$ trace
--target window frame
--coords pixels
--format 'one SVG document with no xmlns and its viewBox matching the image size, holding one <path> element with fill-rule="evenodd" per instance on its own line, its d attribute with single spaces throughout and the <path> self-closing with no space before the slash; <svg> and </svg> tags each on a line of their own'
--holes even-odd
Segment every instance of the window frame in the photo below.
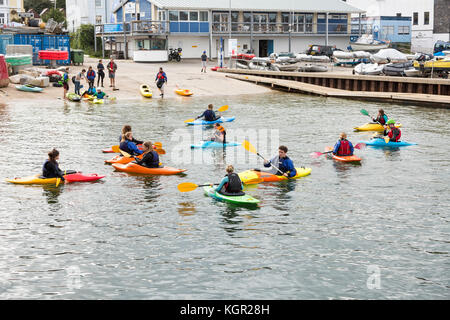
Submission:
<svg viewBox="0 0 450 320">
<path fill-rule="evenodd" d="M 413 12 L 413 19 L 412 24 L 414 25 L 418 25 L 419 23 L 419 16 L 418 12 Z"/>
<path fill-rule="evenodd" d="M 95 0 L 95 8 L 102 8 L 103 6 L 103 1 L 101 0 Z M 101 5 L 97 5 L 98 1 L 100 4 Z"/>
<path fill-rule="evenodd" d="M 430 23 L 430 12 L 424 12 L 424 25 L 429 25 Z"/>
<path fill-rule="evenodd" d="M 209 12 L 207 11 L 199 11 L 199 22 L 209 22 Z M 206 20 L 201 20 L 203 19 L 202 14 L 202 13 L 205 14 L 206 12 Z"/>
<path fill-rule="evenodd" d="M 173 11 L 169 11 L 169 21 L 172 22 L 178 22 L 180 21 L 179 16 L 179 11 L 177 10 L 171 10 Z M 172 20 L 172 16 L 175 12 L 176 14 L 176 20 Z"/>
<path fill-rule="evenodd" d="M 179 10 L 179 21 L 182 22 L 189 22 L 189 11 L 181 10 Z M 186 14 L 186 18 L 187 17 L 184 21 L 182 18 L 182 14 Z"/>
<path fill-rule="evenodd" d="M 411 32 L 410 27 L 411 26 L 399 26 L 398 29 L 398 35 L 410 35 Z M 403 30 L 407 30 L 407 32 L 405 31 Z"/>
</svg>

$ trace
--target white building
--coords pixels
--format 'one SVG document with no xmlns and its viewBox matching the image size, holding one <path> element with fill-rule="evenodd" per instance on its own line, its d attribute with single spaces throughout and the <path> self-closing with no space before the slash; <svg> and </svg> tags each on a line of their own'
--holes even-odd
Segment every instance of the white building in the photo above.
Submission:
<svg viewBox="0 0 450 320">
<path fill-rule="evenodd" d="M 24 11 L 24 7 L 23 0 L 0 0 L 0 26 L 10 24 L 11 20 L 13 17 L 17 17 L 17 13 L 25 12 Z M 16 12 L 16 14 L 12 13 Z"/>
<path fill-rule="evenodd" d="M 66 0 L 66 16 L 68 28 L 69 31 L 74 31 L 84 24 L 100 24 L 109 23 L 113 22 L 113 17 L 112 12 L 113 8 L 117 6 L 120 2 L 120 0 Z"/>
<path fill-rule="evenodd" d="M 358 0 L 343 0 L 344 2 L 365 10 L 367 17 L 390 16 L 406 16 L 412 18 L 411 51 L 418 52 L 432 53 L 434 45 L 437 40 L 449 41 L 449 32 L 442 32 L 442 25 L 449 26 L 450 0 Z"/>
<path fill-rule="evenodd" d="M 251 50 L 258 56 L 267 56 L 273 52 L 302 52 L 308 49 L 309 45 L 332 45 L 344 49 L 348 47 L 351 33 L 351 15 L 365 12 L 339 0 L 278 0 L 249 0 L 243 1 L 231 0 L 123 0 L 114 10 L 116 24 L 105 25 L 97 35 L 103 39 L 114 38 L 118 51 L 124 52 L 124 56 L 133 57 L 136 52 L 166 51 L 170 48 L 182 47 L 184 58 L 198 58 L 205 50 L 212 58 L 216 57 L 220 44 L 220 39 L 224 39 L 224 53 L 228 57 L 227 38 L 237 39 L 238 53 L 246 53 Z"/>
</svg>

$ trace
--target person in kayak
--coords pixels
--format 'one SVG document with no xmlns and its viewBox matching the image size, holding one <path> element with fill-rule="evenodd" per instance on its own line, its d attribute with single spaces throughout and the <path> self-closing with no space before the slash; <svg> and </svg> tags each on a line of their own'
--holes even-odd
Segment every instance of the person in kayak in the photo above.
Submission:
<svg viewBox="0 0 450 320">
<path fill-rule="evenodd" d="M 390 141 L 395 142 L 400 142 L 401 135 L 401 131 L 399 128 L 395 127 L 395 120 L 390 120 L 388 121 L 387 122 L 387 126 L 385 126 L 385 129 L 383 135 L 389 137 Z"/>
<path fill-rule="evenodd" d="M 382 125 L 384 126 L 387 122 L 388 121 L 388 117 L 385 114 L 383 109 L 379 109 L 379 114 L 378 112 L 377 118 L 373 118 L 374 123 L 375 122 L 379 122 Z"/>
<path fill-rule="evenodd" d="M 119 138 L 119 142 L 121 142 L 123 135 L 124 135 L 129 132 L 132 132 L 132 129 L 130 125 L 124 125 L 122 129 L 122 133 Z M 143 141 L 138 140 L 133 137 L 131 141 L 137 145 L 143 144 Z"/>
<path fill-rule="evenodd" d="M 215 130 L 214 135 L 211 139 L 211 141 L 220 142 L 224 144 L 226 144 L 226 132 L 225 128 L 218 123 L 214 123 L 214 126 Z"/>
<path fill-rule="evenodd" d="M 271 173 L 278 175 L 282 175 L 289 178 L 296 176 L 297 172 L 294 165 L 292 161 L 287 155 L 288 149 L 285 145 L 281 145 L 278 150 L 279 154 L 269 161 L 264 161 L 264 167 L 271 167 L 271 164 L 278 168 L 282 173 L 282 174 L 277 170 L 273 169 Z"/>
<path fill-rule="evenodd" d="M 205 121 L 214 121 L 220 118 L 219 116 L 218 118 L 213 110 L 213 104 L 209 104 L 208 107 L 209 108 L 202 113 L 202 114 L 197 117 L 196 116 L 196 120 L 202 118 L 204 118 Z"/>
<path fill-rule="evenodd" d="M 137 159 L 134 162 L 139 165 L 149 168 L 158 168 L 162 166 L 162 163 L 160 163 L 159 156 L 158 154 L 153 148 L 152 142 L 148 141 L 147 141 L 143 143 L 143 156 L 141 160 Z"/>
<path fill-rule="evenodd" d="M 156 76 L 155 81 L 157 85 L 157 86 L 161 93 L 160 95 L 163 99 L 164 95 L 164 89 L 163 87 L 168 81 L 166 73 L 164 72 L 162 67 L 161 66 L 158 73 Z"/>
<path fill-rule="evenodd" d="M 133 140 L 132 132 L 130 131 L 123 135 L 119 147 L 119 149 L 133 156 L 136 155 L 140 155 L 144 152 L 140 150 L 139 150 L 136 145 L 132 140 Z"/>
<path fill-rule="evenodd" d="M 227 174 L 225 176 L 222 180 L 218 187 L 214 190 L 217 192 L 224 195 L 231 196 L 242 196 L 246 194 L 242 191 L 243 189 L 243 184 L 238 174 L 234 173 L 234 168 L 232 165 L 228 165 L 226 169 Z"/>
<path fill-rule="evenodd" d="M 104 92 L 99 88 L 95 94 L 94 93 L 94 97 L 96 97 L 98 99 L 104 99 L 104 98 L 106 95 L 106 93 Z"/>
<path fill-rule="evenodd" d="M 338 141 L 335 145 L 332 154 L 338 156 L 352 156 L 354 151 L 354 147 L 351 142 L 347 140 L 347 136 L 345 132 L 342 132 Z"/>
<path fill-rule="evenodd" d="M 48 154 L 49 159 L 44 163 L 42 176 L 45 178 L 61 178 L 62 181 L 65 181 L 64 177 L 64 173 L 59 167 L 57 160 L 59 160 L 59 151 L 55 149 L 51 150 Z"/>
</svg>

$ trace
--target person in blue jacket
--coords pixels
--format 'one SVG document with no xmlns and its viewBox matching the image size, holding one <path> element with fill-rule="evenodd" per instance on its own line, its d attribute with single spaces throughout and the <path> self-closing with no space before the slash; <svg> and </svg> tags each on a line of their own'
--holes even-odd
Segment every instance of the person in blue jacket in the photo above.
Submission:
<svg viewBox="0 0 450 320">
<path fill-rule="evenodd" d="M 278 175 L 282 175 L 286 177 L 290 178 L 296 176 L 297 172 L 294 165 L 292 160 L 287 156 L 288 148 L 283 145 L 279 147 L 279 154 L 269 161 L 265 160 L 264 165 L 266 167 L 271 167 L 271 165 L 273 165 L 279 169 L 282 173 L 282 174 L 277 170 L 274 173 L 275 169 L 272 173 Z"/>
<path fill-rule="evenodd" d="M 333 150 L 333 154 L 339 156 L 352 156 L 354 151 L 354 148 L 351 142 L 347 140 L 347 136 L 345 132 L 342 132 L 338 141 L 335 145 Z"/>
<path fill-rule="evenodd" d="M 122 136 L 122 138 L 121 142 L 119 146 L 119 149 L 133 156 L 137 155 L 141 155 L 144 151 L 139 150 L 135 143 L 131 140 L 133 140 L 132 132 L 128 132 Z"/>
<path fill-rule="evenodd" d="M 122 133 L 119 138 L 119 142 L 121 142 L 123 135 L 124 135 L 129 132 L 132 132 L 132 129 L 130 125 L 124 125 L 122 129 Z M 135 143 L 136 145 L 140 145 L 144 143 L 143 141 L 138 140 L 133 137 L 131 141 Z"/>
<path fill-rule="evenodd" d="M 88 81 L 89 85 L 89 89 L 93 88 L 94 86 L 96 75 L 95 71 L 93 70 L 92 66 L 90 66 L 87 72 L 86 77 Z"/>
<path fill-rule="evenodd" d="M 160 95 L 163 99 L 164 93 L 164 89 L 163 87 L 168 81 L 166 73 L 164 72 L 162 66 L 159 70 L 158 74 L 156 76 L 155 81 L 157 86 L 161 93 Z"/>
<path fill-rule="evenodd" d="M 218 118 L 213 110 L 213 104 L 209 104 L 208 107 L 209 108 L 202 113 L 202 114 L 195 118 L 197 119 L 204 118 L 205 121 L 214 121 L 220 118 L 219 116 Z"/>
<path fill-rule="evenodd" d="M 226 169 L 227 173 L 227 174 L 222 180 L 218 187 L 214 190 L 217 192 L 224 195 L 233 196 L 241 196 L 246 194 L 242 191 L 243 189 L 243 185 L 238 174 L 234 173 L 234 168 L 232 165 L 228 165 Z"/>
</svg>

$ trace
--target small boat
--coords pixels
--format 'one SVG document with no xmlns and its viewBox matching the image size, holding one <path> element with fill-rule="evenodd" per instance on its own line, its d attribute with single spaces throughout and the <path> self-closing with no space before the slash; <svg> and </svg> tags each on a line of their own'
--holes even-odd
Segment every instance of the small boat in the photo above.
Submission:
<svg viewBox="0 0 450 320">
<path fill-rule="evenodd" d="M 307 65 L 299 68 L 298 71 L 303 72 L 326 72 L 328 71 L 328 67 L 327 66 L 317 65 Z"/>
<path fill-rule="evenodd" d="M 421 74 L 420 70 L 418 70 L 413 67 L 412 67 L 408 69 L 405 69 L 404 72 L 405 76 L 410 77 L 419 77 Z"/>
<path fill-rule="evenodd" d="M 193 92 L 191 90 L 187 89 L 176 89 L 175 92 L 176 93 L 179 95 L 184 96 L 189 96 L 193 95 Z"/>
<path fill-rule="evenodd" d="M 246 194 L 233 196 L 229 195 L 224 195 L 218 192 L 213 188 L 209 186 L 208 187 L 204 187 L 204 194 L 212 198 L 223 202 L 227 202 L 232 204 L 246 206 L 257 206 L 260 202 L 260 200 L 256 199 L 251 196 Z"/>
<path fill-rule="evenodd" d="M 375 63 L 376 64 L 366 64 L 362 63 L 355 66 L 354 71 L 356 74 L 363 75 L 381 75 L 383 72 L 383 66 L 381 66 Z"/>
<path fill-rule="evenodd" d="M 263 180 L 260 182 L 277 182 L 301 178 L 307 176 L 311 174 L 312 170 L 311 168 L 307 168 L 301 167 L 303 168 L 296 168 L 297 174 L 293 177 L 288 179 L 284 176 L 273 174 L 269 172 L 263 171 L 249 170 L 239 173 L 238 174 L 243 184 L 252 184 L 258 180 Z"/>
<path fill-rule="evenodd" d="M 218 123 L 231 122 L 235 120 L 235 117 L 220 117 L 220 118 L 214 121 L 208 121 L 200 119 L 198 119 L 192 122 L 188 122 L 185 124 L 190 125 L 213 125 L 214 123 Z"/>
<path fill-rule="evenodd" d="M 203 148 L 201 149 L 210 148 L 222 148 L 229 147 L 240 146 L 241 144 L 242 143 L 232 142 L 228 142 L 224 144 L 224 143 L 212 141 L 204 141 L 203 143 L 195 144 L 191 145 L 191 148 Z"/>
<path fill-rule="evenodd" d="M 369 146 L 375 147 L 388 148 L 395 148 L 399 147 L 417 145 L 417 143 L 412 143 L 404 141 L 395 142 L 389 141 L 387 144 L 384 139 L 380 138 L 375 138 L 369 141 L 360 141 L 360 143 L 364 143 Z"/>
<path fill-rule="evenodd" d="M 145 84 L 142 84 L 140 87 L 140 92 L 143 97 L 150 98 L 152 97 L 152 91 L 150 89 L 149 85 Z"/>
<path fill-rule="evenodd" d="M 388 48 L 390 44 L 390 41 L 385 41 L 377 40 L 373 39 L 373 36 L 371 35 L 364 34 L 354 42 L 350 42 L 351 49 L 354 51 L 376 51 L 382 49 Z"/>
<path fill-rule="evenodd" d="M 412 63 L 413 62 L 409 61 L 408 62 L 396 63 L 390 63 L 385 65 L 383 69 L 383 73 L 386 75 L 391 76 L 404 76 L 404 70 L 412 67 Z"/>
<path fill-rule="evenodd" d="M 15 85 L 16 89 L 20 91 L 31 92 L 41 92 L 44 90 L 41 88 L 30 85 Z"/>
<path fill-rule="evenodd" d="M 355 131 L 371 131 L 382 132 L 384 131 L 384 127 L 381 124 L 377 123 L 367 123 L 359 127 L 355 127 L 354 130 Z M 395 127 L 399 128 L 402 127 L 402 124 L 400 123 L 397 123 L 396 122 Z"/>
<path fill-rule="evenodd" d="M 78 95 L 74 93 L 67 93 L 66 95 L 67 99 L 69 99 L 71 101 L 75 102 L 79 102 L 81 101 L 81 97 Z"/>
</svg>

